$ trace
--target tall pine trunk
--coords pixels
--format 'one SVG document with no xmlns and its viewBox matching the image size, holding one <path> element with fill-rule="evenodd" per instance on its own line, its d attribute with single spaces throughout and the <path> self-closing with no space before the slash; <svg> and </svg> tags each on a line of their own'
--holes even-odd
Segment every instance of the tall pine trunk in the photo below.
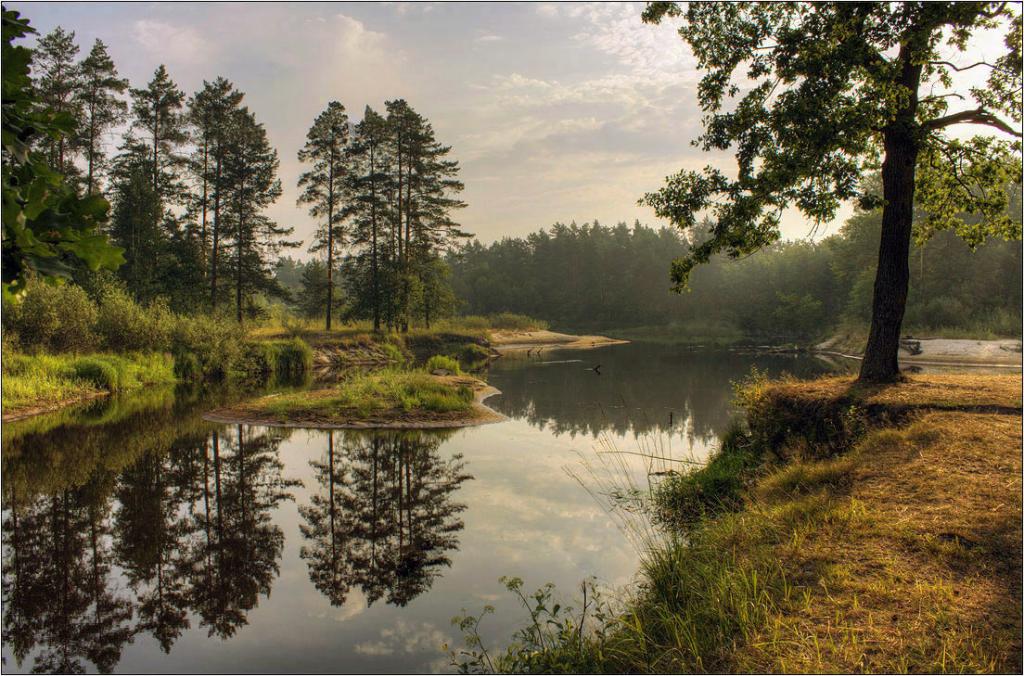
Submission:
<svg viewBox="0 0 1024 676">
<path fill-rule="evenodd" d="M 333 247 L 334 243 L 333 230 L 334 195 L 334 177 L 335 151 L 332 143 L 328 173 L 328 197 L 327 232 L 328 236 L 327 247 L 327 296 L 326 319 L 326 331 L 330 331 L 332 327 L 333 289 Z"/>
<path fill-rule="evenodd" d="M 218 153 L 216 158 L 215 182 L 213 187 L 214 193 L 214 202 L 213 225 L 211 257 L 211 309 L 216 311 L 218 286 L 218 269 L 220 222 L 220 208 L 222 165 L 221 149 L 218 144 Z"/>
<path fill-rule="evenodd" d="M 376 183 L 374 150 L 371 146 L 370 153 L 371 197 L 371 267 L 373 302 L 373 330 L 379 333 L 381 324 L 380 309 L 380 299 L 378 275 L 378 241 L 377 232 L 378 228 L 376 210 Z"/>
<path fill-rule="evenodd" d="M 918 152 L 917 127 L 915 120 L 921 65 L 914 65 L 906 49 L 899 54 L 903 65 L 901 82 L 911 93 L 907 104 L 883 132 L 885 158 L 882 167 L 882 175 L 884 203 L 878 263 L 874 285 L 871 326 L 859 377 L 860 382 L 884 383 L 897 381 L 900 376 L 898 357 L 900 335 L 907 299 L 910 275 L 909 258 L 912 230 L 916 164 Z"/>
</svg>

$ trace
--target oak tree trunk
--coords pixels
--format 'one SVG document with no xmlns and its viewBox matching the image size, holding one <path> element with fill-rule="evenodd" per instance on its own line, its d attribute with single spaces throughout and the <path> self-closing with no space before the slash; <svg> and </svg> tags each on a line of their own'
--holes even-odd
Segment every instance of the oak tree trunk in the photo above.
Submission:
<svg viewBox="0 0 1024 676">
<path fill-rule="evenodd" d="M 873 292 L 871 327 L 859 376 L 861 382 L 883 383 L 897 381 L 900 377 L 898 354 L 901 328 L 905 310 L 910 276 L 909 257 L 912 230 L 916 164 L 918 152 L 917 127 L 915 120 L 921 66 L 914 64 L 904 51 L 900 56 L 904 64 L 901 82 L 911 93 L 907 104 L 883 132 L 884 152 L 882 175 L 884 201 L 878 263 Z"/>
</svg>

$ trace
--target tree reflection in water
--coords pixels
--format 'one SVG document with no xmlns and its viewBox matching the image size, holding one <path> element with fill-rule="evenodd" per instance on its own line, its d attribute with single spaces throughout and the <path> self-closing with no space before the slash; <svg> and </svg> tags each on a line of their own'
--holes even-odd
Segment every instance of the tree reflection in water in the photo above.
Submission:
<svg viewBox="0 0 1024 676">
<path fill-rule="evenodd" d="M 467 507 L 450 499 L 462 483 L 472 477 L 464 473 L 465 464 L 459 455 L 444 461 L 437 451 L 447 435 L 438 432 L 342 433 L 328 432 L 325 458 L 311 462 L 320 489 L 300 511 L 304 522 L 300 529 L 306 541 L 301 550 L 314 586 L 337 606 L 344 604 L 352 588 L 359 587 L 370 605 L 382 597 L 392 605 L 403 606 L 429 588 L 442 569 L 452 564 L 448 553 L 458 547 L 458 534 L 464 526 L 459 514 Z"/>
<path fill-rule="evenodd" d="M 108 673 L 119 663 L 124 647 L 138 636 L 149 635 L 167 653 L 183 633 L 194 626 L 222 639 L 234 636 L 278 576 L 285 534 L 274 522 L 275 513 L 301 482 L 285 479 L 279 448 L 290 431 L 218 426 L 189 419 L 187 424 L 160 426 L 152 410 L 100 426 L 38 425 L 30 433 L 4 437 L 3 638 L 19 667 L 28 659 L 34 672 L 81 672 L 92 666 Z M 360 587 L 370 604 L 379 599 L 401 607 L 430 587 L 457 546 L 464 505 L 451 499 L 467 476 L 460 455 L 444 461 L 438 451 L 447 434 L 406 432 L 381 434 L 328 432 L 323 459 L 311 463 L 317 480 L 309 504 L 301 507 L 302 554 L 314 586 L 337 606 L 344 603 L 352 587 Z M 118 445 L 122 435 L 140 436 L 136 424 L 145 430 L 151 444 Z M 49 463 L 77 468 L 74 474 L 46 469 Z"/>
<path fill-rule="evenodd" d="M 278 450 L 285 433 L 275 430 L 256 433 L 240 426 L 227 435 L 207 424 L 201 432 L 192 431 L 163 446 L 144 450 L 118 474 L 97 463 L 87 483 L 33 491 L 27 473 L 5 483 L 4 502 L 3 638 L 19 665 L 33 652 L 33 672 L 83 672 L 85 659 L 107 673 L 119 662 L 124 645 L 140 633 L 150 633 L 167 653 L 195 616 L 210 634 L 226 638 L 247 622 L 247 612 L 256 606 L 260 595 L 268 595 L 277 575 L 285 536 L 271 516 L 298 482 L 285 480 Z M 131 595 L 121 592 L 111 568 L 118 567 Z M 34 451 L 54 453 L 54 448 L 45 437 Z M 4 468 L 17 473 L 17 461 Z"/>
</svg>

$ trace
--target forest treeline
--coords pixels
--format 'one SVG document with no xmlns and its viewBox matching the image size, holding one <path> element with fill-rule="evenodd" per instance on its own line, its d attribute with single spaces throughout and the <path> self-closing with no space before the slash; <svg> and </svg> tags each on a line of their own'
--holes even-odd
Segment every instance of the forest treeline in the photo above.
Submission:
<svg viewBox="0 0 1024 676">
<path fill-rule="evenodd" d="M 450 258 L 455 295 L 464 301 L 463 312 L 480 315 L 504 309 L 548 320 L 556 328 L 589 330 L 644 327 L 672 327 L 671 335 L 713 340 L 807 340 L 821 338 L 845 326 L 865 327 L 870 318 L 872 289 L 881 221 L 880 211 L 857 212 L 833 235 L 815 242 L 793 241 L 778 243 L 744 259 L 715 258 L 707 265 L 695 269 L 687 292 L 670 294 L 667 273 L 673 259 L 685 253 L 690 245 L 677 230 L 639 225 L 557 224 L 523 238 L 507 238 L 487 246 L 475 241 Z M 906 331 L 948 331 L 1019 336 L 1021 323 L 1022 243 L 991 239 L 973 251 L 951 231 L 939 233 L 911 251 L 912 277 L 906 324 Z"/>
<path fill-rule="evenodd" d="M 32 140 L 32 150 L 83 199 L 102 196 L 110 202 L 109 218 L 101 219 L 100 231 L 122 250 L 124 262 L 113 273 L 137 302 L 146 304 L 162 299 L 177 312 L 230 312 L 238 321 L 263 314 L 273 299 L 292 300 L 273 274 L 281 252 L 301 246 L 290 227 L 270 219 L 265 209 L 280 197 L 279 157 L 256 113 L 245 104 L 245 94 L 224 77 L 216 77 L 188 96 L 162 64 L 144 86 L 134 87 L 121 77 L 103 42 L 97 39 L 83 59 L 73 31 L 59 27 L 40 37 L 31 51 L 31 87 L 25 98 L 31 107 L 59 120 L 68 133 L 43 134 Z M 329 326 L 333 312 L 343 309 L 347 318 L 372 320 L 374 327 L 407 330 L 412 318 L 442 314 L 453 304 L 440 260 L 443 250 L 468 236 L 451 217 L 461 206 L 459 164 L 449 157 L 451 148 L 437 141 L 431 124 L 402 99 L 387 101 L 383 115 L 367 106 L 361 120 L 351 122 L 343 105 L 333 100 L 313 122 L 304 145 L 297 154 L 305 169 L 298 182 L 300 203 L 319 224 L 310 248 L 323 261 L 318 278 L 313 269 L 304 299 Z M 96 286 L 95 273 L 72 256 L 65 256 L 72 278 L 86 289 Z"/>
<path fill-rule="evenodd" d="M 491 315 L 504 311 L 546 320 L 553 328 L 565 330 L 625 330 L 625 335 L 717 342 L 752 340 L 803 341 L 818 339 L 843 330 L 862 331 L 869 321 L 881 217 L 880 210 L 856 212 L 835 234 L 816 241 L 783 241 L 740 260 L 721 256 L 694 270 L 687 292 L 672 294 L 667 273 L 674 259 L 686 253 L 691 243 L 676 228 L 653 228 L 639 224 L 559 223 L 521 238 L 505 238 L 487 245 L 475 240 L 445 257 L 439 272 L 450 279 L 452 301 L 444 307 L 465 315 Z M 973 250 L 952 231 L 937 233 L 925 243 L 911 246 L 911 283 L 905 331 L 986 337 L 1020 335 L 1022 294 L 1022 243 L 993 238 Z M 294 310 L 312 316 L 318 315 L 317 294 L 309 292 L 325 275 L 321 261 L 280 260 L 276 278 L 294 293 Z"/>
</svg>

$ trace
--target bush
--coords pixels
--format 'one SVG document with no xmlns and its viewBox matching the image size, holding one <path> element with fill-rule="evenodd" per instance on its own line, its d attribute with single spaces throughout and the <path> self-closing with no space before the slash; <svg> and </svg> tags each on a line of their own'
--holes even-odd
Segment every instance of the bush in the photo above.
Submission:
<svg viewBox="0 0 1024 676">
<path fill-rule="evenodd" d="M 181 378 L 187 376 L 195 380 L 213 378 L 221 378 L 227 375 L 240 355 L 244 339 L 244 331 L 238 323 L 226 317 L 205 315 L 187 316 L 178 317 L 172 334 L 171 345 L 176 363 L 182 364 L 177 370 Z"/>
<path fill-rule="evenodd" d="M 445 370 L 452 374 L 461 374 L 461 368 L 458 361 L 446 355 L 434 355 L 428 359 L 425 365 L 425 369 L 429 374 L 437 370 Z"/>
<path fill-rule="evenodd" d="M 289 340 L 277 341 L 276 345 L 277 355 L 277 365 L 276 370 L 278 377 L 290 379 L 300 377 L 311 371 L 313 363 L 313 352 L 310 346 L 304 341 L 297 337 Z"/>
<path fill-rule="evenodd" d="M 309 372 L 312 368 L 312 350 L 303 340 L 296 338 L 287 340 L 245 342 L 236 361 L 231 368 L 231 376 L 235 378 L 265 383 L 274 378 L 293 380 Z"/>
<path fill-rule="evenodd" d="M 96 324 L 96 331 L 106 348 L 116 352 L 145 351 L 165 351 L 170 350 L 176 319 L 164 302 L 157 302 L 144 307 L 135 302 L 123 289 L 115 286 L 107 286 L 99 297 L 99 306 Z"/>
<path fill-rule="evenodd" d="M 55 352 L 83 352 L 96 348 L 97 340 L 93 329 L 97 318 L 97 307 L 81 288 L 71 284 L 54 285 L 33 281 L 19 301 L 4 308 L 4 330 L 13 332 L 21 348 L 33 352 L 44 350 Z"/>
</svg>

